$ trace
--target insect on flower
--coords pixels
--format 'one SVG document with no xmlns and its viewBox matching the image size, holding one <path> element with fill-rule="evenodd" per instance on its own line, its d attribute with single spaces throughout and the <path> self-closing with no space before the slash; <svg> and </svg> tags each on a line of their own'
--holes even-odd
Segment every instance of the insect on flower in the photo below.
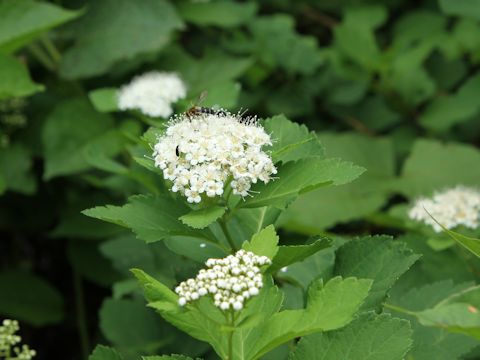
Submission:
<svg viewBox="0 0 480 360">
<path fill-rule="evenodd" d="M 187 117 L 191 118 L 197 115 L 204 114 L 208 114 L 212 115 L 223 116 L 227 115 L 226 111 L 222 109 L 218 109 L 199 106 L 205 99 L 207 97 L 208 93 L 207 91 L 202 91 L 202 92 L 198 97 L 195 102 L 185 113 Z"/>
</svg>

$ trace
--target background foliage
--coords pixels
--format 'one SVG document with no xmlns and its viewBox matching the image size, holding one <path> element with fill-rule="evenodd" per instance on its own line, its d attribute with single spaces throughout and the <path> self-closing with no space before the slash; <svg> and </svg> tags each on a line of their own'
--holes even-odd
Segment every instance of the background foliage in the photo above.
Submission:
<svg viewBox="0 0 480 360">
<path fill-rule="evenodd" d="M 203 2 L 152 0 L 62 0 L 58 1 L 0 0 L 0 315 L 19 319 L 24 325 L 26 339 L 39 354 L 38 359 L 57 358 L 84 359 L 98 341 L 118 349 L 97 348 L 98 359 L 134 359 L 140 355 L 183 351 L 187 355 L 214 358 L 207 346 L 180 333 L 146 308 L 140 289 L 128 270 L 137 266 L 171 286 L 190 275 L 205 258 L 220 255 L 215 247 L 200 248 L 198 242 L 179 242 L 165 234 L 166 241 L 147 244 L 137 239 L 129 230 L 84 216 L 82 210 L 105 204 L 124 205 L 131 194 L 160 194 L 160 177 L 141 166 L 142 133 L 155 121 L 136 113 L 116 112 L 115 90 L 136 75 L 152 69 L 178 72 L 188 84 L 190 96 L 175 109 L 183 112 L 202 90 L 208 90 L 207 106 L 218 104 L 235 111 L 241 108 L 265 118 L 280 114 L 317 132 L 328 157 L 339 157 L 368 169 L 358 180 L 346 185 L 316 190 L 294 201 L 276 224 L 284 244 L 305 244 L 309 236 L 322 234 L 334 237 L 334 247 L 318 251 L 278 276 L 284 279 L 285 307 L 303 308 L 303 293 L 311 282 L 320 277 L 326 280 L 338 275 L 373 279 L 372 291 L 363 306 L 378 311 L 388 291 L 391 314 L 410 320 L 413 333 L 404 321 L 387 315 L 364 315 L 342 330 L 306 336 L 291 353 L 288 345 L 266 355 L 265 359 L 303 359 L 328 347 L 327 358 L 342 358 L 347 345 L 362 343 L 350 349 L 354 359 L 364 359 L 368 341 L 379 328 L 386 338 L 391 333 L 391 348 L 379 350 L 368 359 L 385 359 L 386 353 L 401 359 L 409 345 L 408 359 L 437 359 L 477 358 L 479 341 L 466 335 L 478 334 L 480 321 L 463 328 L 464 322 L 450 324 L 458 333 L 428 326 L 443 313 L 442 307 L 455 305 L 455 293 L 477 282 L 480 267 L 477 258 L 444 236 L 409 221 L 404 214 L 409 201 L 447 186 L 459 184 L 477 186 L 480 182 L 480 71 L 480 0 L 390 1 L 220 1 Z M 240 218 L 238 227 L 247 239 L 264 226 L 255 219 L 275 216 L 257 208 L 258 218 Z M 342 245 L 351 237 L 382 233 L 400 236 L 395 242 L 388 237 L 368 237 Z M 159 240 L 157 233 L 133 229 L 137 235 L 147 241 Z M 156 217 L 147 207 L 138 217 Z M 269 121 L 281 124 L 282 115 Z"/>
</svg>

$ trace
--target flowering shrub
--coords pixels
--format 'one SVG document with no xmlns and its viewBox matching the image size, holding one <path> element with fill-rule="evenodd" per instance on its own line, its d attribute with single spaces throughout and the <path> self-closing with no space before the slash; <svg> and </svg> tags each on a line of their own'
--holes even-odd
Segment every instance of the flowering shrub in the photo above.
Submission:
<svg viewBox="0 0 480 360">
<path fill-rule="evenodd" d="M 475 0 L 390 1 L 78 0 L 0 0 L 0 319 L 18 319 L 22 332 L 13 320 L 0 327 L 0 358 L 119 360 L 218 359 L 471 360 L 480 354 L 480 266 L 479 185 L 480 14 Z M 20 344 L 19 334 L 36 352 Z"/>
</svg>

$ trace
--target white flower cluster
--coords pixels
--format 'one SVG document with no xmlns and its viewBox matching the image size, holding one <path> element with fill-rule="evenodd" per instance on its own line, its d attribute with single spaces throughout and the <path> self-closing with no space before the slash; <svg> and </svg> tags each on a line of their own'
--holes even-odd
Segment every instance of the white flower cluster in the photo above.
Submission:
<svg viewBox="0 0 480 360">
<path fill-rule="evenodd" d="M 186 86 L 179 76 L 175 73 L 160 72 L 152 71 L 136 77 L 128 84 L 120 88 L 118 98 L 118 108 L 121 110 L 138 109 L 145 114 L 152 117 L 159 117 L 168 118 L 172 113 L 172 103 L 186 97 Z"/>
<path fill-rule="evenodd" d="M 454 228 L 457 226 L 462 225 L 468 228 L 474 229 L 479 226 L 480 212 L 480 191 L 470 188 L 462 186 L 458 186 L 434 194 L 433 198 L 422 198 L 418 199 L 410 210 L 408 214 L 411 219 L 422 222 L 433 227 L 434 231 L 441 233 L 442 229 L 430 216 L 434 217 L 438 222 L 448 229 Z"/>
<path fill-rule="evenodd" d="M 199 203 L 203 193 L 208 197 L 215 197 L 223 194 L 225 184 L 229 181 L 234 194 L 247 196 L 252 184 L 259 180 L 266 183 L 271 179 L 271 175 L 277 172 L 270 156 L 262 150 L 262 146 L 272 146 L 271 138 L 262 127 L 258 125 L 255 118 L 244 119 L 239 115 L 234 115 L 222 110 L 214 114 L 199 113 L 192 116 L 183 114 L 173 119 L 169 125 L 164 136 L 160 137 L 154 148 L 153 154 L 156 166 L 163 170 L 164 177 L 173 182 L 172 191 L 179 192 L 187 197 L 187 201 L 191 203 Z"/>
<path fill-rule="evenodd" d="M 15 359 L 20 360 L 31 360 L 36 354 L 35 350 L 30 349 L 28 345 L 16 346 L 21 340 L 20 336 L 15 334 L 19 331 L 19 325 L 17 321 L 15 320 L 4 319 L 0 328 L 0 358 L 4 354 L 15 354 Z"/>
<path fill-rule="evenodd" d="M 222 310 L 234 309 L 238 311 L 242 309 L 245 301 L 249 298 L 258 294 L 263 285 L 263 279 L 260 269 L 261 266 L 271 264 L 271 260 L 265 256 L 258 256 L 251 252 L 240 250 L 234 254 L 222 259 L 208 259 L 206 263 L 207 269 L 201 269 L 195 279 L 189 279 L 181 283 L 176 287 L 175 291 L 180 297 L 178 302 L 181 307 L 188 303 L 208 294 L 212 294 L 214 299 L 214 304 Z"/>
</svg>

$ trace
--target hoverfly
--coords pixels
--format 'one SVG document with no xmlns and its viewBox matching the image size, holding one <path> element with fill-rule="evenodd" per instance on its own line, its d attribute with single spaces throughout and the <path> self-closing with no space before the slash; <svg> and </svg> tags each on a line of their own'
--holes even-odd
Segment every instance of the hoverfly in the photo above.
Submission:
<svg viewBox="0 0 480 360">
<path fill-rule="evenodd" d="M 189 118 L 194 116 L 197 115 L 204 114 L 217 115 L 224 116 L 228 114 L 224 111 L 225 110 L 199 106 L 205 99 L 207 97 L 208 93 L 207 91 L 202 91 L 202 92 L 199 96 L 196 101 L 185 113 Z"/>
</svg>

